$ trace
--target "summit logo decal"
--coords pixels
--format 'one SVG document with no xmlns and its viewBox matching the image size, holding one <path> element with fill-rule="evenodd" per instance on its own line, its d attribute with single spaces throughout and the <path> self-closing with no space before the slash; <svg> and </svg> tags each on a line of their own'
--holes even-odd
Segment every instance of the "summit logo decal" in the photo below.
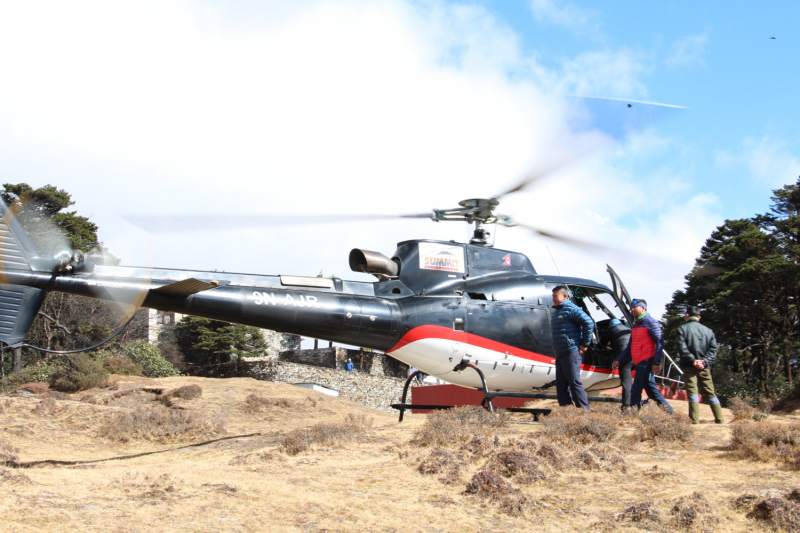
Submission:
<svg viewBox="0 0 800 533">
<path fill-rule="evenodd" d="M 464 261 L 464 253 L 462 247 L 446 245 L 434 243 L 419 243 L 419 260 L 421 269 L 434 270 L 463 273 L 465 272 Z"/>
</svg>

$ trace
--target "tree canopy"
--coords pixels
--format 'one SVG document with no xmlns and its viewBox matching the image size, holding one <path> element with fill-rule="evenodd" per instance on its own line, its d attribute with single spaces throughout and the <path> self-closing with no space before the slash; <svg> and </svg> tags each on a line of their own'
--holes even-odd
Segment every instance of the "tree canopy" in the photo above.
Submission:
<svg viewBox="0 0 800 533">
<path fill-rule="evenodd" d="M 800 336 L 800 315 L 797 310 L 800 299 L 800 179 L 798 183 L 773 191 L 770 212 L 745 219 L 727 220 L 714 230 L 701 249 L 693 270 L 687 275 L 685 289 L 675 292 L 664 317 L 667 348 L 671 349 L 675 329 L 682 323 L 688 305 L 702 308 L 702 322 L 714 330 L 723 350 L 713 372 L 721 396 L 781 397 L 794 385 Z"/>
<path fill-rule="evenodd" d="M 266 355 L 267 346 L 263 336 L 258 328 L 190 316 L 185 316 L 176 326 L 178 342 L 186 360 L 198 364 L 221 363 L 229 361 L 231 357 L 254 357 Z"/>
</svg>

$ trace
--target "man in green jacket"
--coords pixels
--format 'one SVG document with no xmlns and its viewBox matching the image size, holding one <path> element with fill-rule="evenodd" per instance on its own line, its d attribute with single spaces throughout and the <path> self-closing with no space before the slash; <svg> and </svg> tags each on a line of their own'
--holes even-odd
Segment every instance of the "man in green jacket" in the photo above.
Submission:
<svg viewBox="0 0 800 533">
<path fill-rule="evenodd" d="M 715 393 L 710 368 L 717 355 L 718 347 L 713 331 L 700 323 L 700 310 L 694 306 L 688 306 L 685 318 L 686 323 L 677 328 L 676 339 L 678 350 L 678 361 L 684 376 L 686 390 L 689 397 L 689 415 L 693 424 L 698 424 L 700 405 L 699 389 L 702 389 L 703 396 L 710 405 L 717 424 L 724 423 L 720 402 Z"/>
</svg>

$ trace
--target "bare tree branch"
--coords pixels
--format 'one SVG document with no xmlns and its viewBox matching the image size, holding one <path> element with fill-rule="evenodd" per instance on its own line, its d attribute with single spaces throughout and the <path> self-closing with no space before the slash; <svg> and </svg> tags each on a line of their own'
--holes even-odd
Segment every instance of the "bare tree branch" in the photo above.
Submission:
<svg viewBox="0 0 800 533">
<path fill-rule="evenodd" d="M 72 335 L 72 332 L 65 326 L 61 324 L 55 319 L 44 313 L 40 311 L 39 310 L 38 315 L 39 315 L 50 321 L 58 328 L 64 331 L 67 335 Z"/>
</svg>

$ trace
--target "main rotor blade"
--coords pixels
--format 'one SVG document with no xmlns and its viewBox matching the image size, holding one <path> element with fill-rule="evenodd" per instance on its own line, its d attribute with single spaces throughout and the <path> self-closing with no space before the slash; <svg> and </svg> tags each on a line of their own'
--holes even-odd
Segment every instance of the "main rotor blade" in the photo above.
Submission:
<svg viewBox="0 0 800 533">
<path fill-rule="evenodd" d="M 525 224 L 516 223 L 516 227 L 522 227 L 539 236 L 555 240 L 573 247 L 589 252 L 607 254 L 630 254 L 630 252 L 611 247 L 590 242 L 539 228 Z"/>
<path fill-rule="evenodd" d="M 160 216 L 126 215 L 121 218 L 151 234 L 162 234 L 198 231 L 207 231 L 287 225 L 298 225 L 328 223 L 339 223 L 370 220 L 382 220 L 403 218 L 428 219 L 432 218 L 432 212 L 425 213 L 393 215 L 371 214 L 357 215 L 353 214 L 329 215 L 299 215 L 295 214 L 275 215 L 178 215 Z"/>
<path fill-rule="evenodd" d="M 542 167 L 535 167 L 530 171 L 514 186 L 494 196 L 494 198 L 499 199 L 503 197 L 520 191 L 526 188 L 544 178 L 576 161 L 582 156 L 596 148 L 595 146 L 591 146 L 570 154 L 566 157 L 558 159 Z"/>
<path fill-rule="evenodd" d="M 594 96 L 575 96 L 575 117 L 573 129 L 576 133 L 600 132 L 608 139 L 620 140 L 634 131 L 642 131 L 667 114 L 686 109 L 682 106 L 646 101 Z M 518 182 L 512 187 L 498 194 L 495 198 L 500 198 L 520 191 L 576 161 L 607 144 L 603 142 L 590 142 L 590 143 L 558 158 L 533 168 Z"/>
</svg>

